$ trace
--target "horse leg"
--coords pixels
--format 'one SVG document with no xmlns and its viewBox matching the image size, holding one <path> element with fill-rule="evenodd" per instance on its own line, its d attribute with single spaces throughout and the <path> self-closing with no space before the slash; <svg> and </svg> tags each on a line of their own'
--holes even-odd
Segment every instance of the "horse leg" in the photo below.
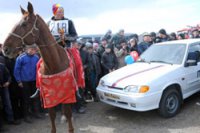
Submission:
<svg viewBox="0 0 200 133">
<path fill-rule="evenodd" d="M 54 107 L 50 108 L 49 109 L 49 114 L 51 122 L 51 133 L 56 133 L 56 128 L 55 124 L 56 112 Z"/>
<path fill-rule="evenodd" d="M 74 130 L 72 122 L 72 112 L 71 105 L 70 104 L 66 104 L 62 106 L 64 106 L 64 112 L 66 117 L 68 121 L 68 127 L 69 133 L 74 133 Z"/>
</svg>

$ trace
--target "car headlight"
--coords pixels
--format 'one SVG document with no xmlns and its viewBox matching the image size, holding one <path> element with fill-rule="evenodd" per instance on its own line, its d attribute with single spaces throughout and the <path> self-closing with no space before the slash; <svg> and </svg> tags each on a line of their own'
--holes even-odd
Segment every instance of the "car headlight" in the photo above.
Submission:
<svg viewBox="0 0 200 133">
<path fill-rule="evenodd" d="M 145 85 L 141 86 L 132 85 L 125 87 L 124 91 L 125 90 L 126 92 L 137 93 L 147 93 L 145 92 L 149 91 L 150 88 L 148 88 L 150 87 Z"/>
<path fill-rule="evenodd" d="M 138 88 L 140 87 L 137 86 L 132 85 L 125 87 L 125 89 L 126 92 L 138 93 Z"/>
</svg>

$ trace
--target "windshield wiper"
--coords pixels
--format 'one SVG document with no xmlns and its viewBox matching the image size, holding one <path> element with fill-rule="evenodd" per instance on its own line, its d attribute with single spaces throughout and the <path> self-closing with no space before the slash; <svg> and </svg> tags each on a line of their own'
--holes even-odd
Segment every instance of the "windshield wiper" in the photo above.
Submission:
<svg viewBox="0 0 200 133">
<path fill-rule="evenodd" d="M 136 61 L 138 62 L 142 62 L 151 64 L 150 63 L 150 61 L 146 61 L 145 59 L 141 58 L 138 60 Z"/>
<path fill-rule="evenodd" d="M 168 64 L 173 65 L 173 63 L 171 63 L 163 61 L 157 60 L 153 60 L 148 62 L 155 62 Z"/>
<path fill-rule="evenodd" d="M 136 61 L 139 62 L 146 62 L 148 61 L 144 61 L 146 60 L 141 58 L 138 60 Z"/>
</svg>

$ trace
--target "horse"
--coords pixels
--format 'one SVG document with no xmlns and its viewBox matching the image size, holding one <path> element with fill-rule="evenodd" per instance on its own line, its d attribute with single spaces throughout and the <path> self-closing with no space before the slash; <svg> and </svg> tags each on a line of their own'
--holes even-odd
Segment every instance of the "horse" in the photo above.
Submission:
<svg viewBox="0 0 200 133">
<path fill-rule="evenodd" d="M 40 71 L 41 74 L 46 75 L 54 75 L 62 72 L 69 68 L 70 64 L 70 60 L 68 54 L 67 54 L 65 49 L 58 45 L 51 33 L 47 25 L 43 19 L 37 14 L 34 14 L 34 10 L 32 4 L 28 1 L 27 11 L 25 10 L 20 6 L 22 15 L 22 19 L 16 25 L 6 39 L 3 45 L 3 51 L 4 55 L 10 58 L 12 58 L 16 57 L 19 53 L 26 45 L 30 45 L 35 44 L 37 45 L 40 52 L 41 57 L 43 61 L 43 66 Z M 65 115 L 68 121 L 68 129 L 69 133 L 74 133 L 74 129 L 72 121 L 72 117 L 71 102 L 63 104 L 63 108 L 65 113 Z M 56 115 L 55 106 L 48 108 L 51 122 L 51 133 L 56 133 L 56 128 L 55 121 Z M 72 93 L 72 97 L 76 97 L 74 93 Z"/>
</svg>

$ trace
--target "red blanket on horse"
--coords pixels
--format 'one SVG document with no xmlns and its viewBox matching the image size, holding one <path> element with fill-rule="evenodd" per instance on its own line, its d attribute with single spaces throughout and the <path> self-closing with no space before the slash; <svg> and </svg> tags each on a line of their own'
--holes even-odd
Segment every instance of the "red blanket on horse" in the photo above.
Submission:
<svg viewBox="0 0 200 133">
<path fill-rule="evenodd" d="M 80 56 L 78 50 L 74 49 L 67 49 L 66 51 L 68 55 L 69 59 L 69 67 L 64 71 L 57 74 L 51 75 L 42 75 L 41 72 L 41 67 L 43 67 L 42 60 L 41 58 L 37 65 L 37 76 L 36 80 L 37 88 L 39 88 L 41 93 L 41 96 L 43 103 L 44 108 L 50 108 L 55 106 L 61 103 L 75 103 L 76 101 L 75 93 L 78 88 L 79 87 L 83 87 L 85 86 L 84 73 Z"/>
<path fill-rule="evenodd" d="M 83 88 L 85 88 L 85 83 L 84 72 L 82 62 L 79 51 L 75 48 L 67 48 L 68 57 L 73 60 L 72 62 L 74 63 L 71 63 L 75 66 L 73 66 L 74 70 L 74 75 L 76 79 L 78 87 Z"/>
<path fill-rule="evenodd" d="M 41 66 L 42 64 L 42 60 L 40 60 L 37 65 L 37 86 L 40 90 L 40 92 L 43 103 L 44 108 L 50 108 L 55 106 L 61 103 L 75 103 L 76 101 L 75 93 L 77 89 L 77 85 L 74 77 L 73 72 L 71 67 L 68 68 L 64 71 L 57 74 L 51 75 L 42 75 L 40 71 Z"/>
</svg>

